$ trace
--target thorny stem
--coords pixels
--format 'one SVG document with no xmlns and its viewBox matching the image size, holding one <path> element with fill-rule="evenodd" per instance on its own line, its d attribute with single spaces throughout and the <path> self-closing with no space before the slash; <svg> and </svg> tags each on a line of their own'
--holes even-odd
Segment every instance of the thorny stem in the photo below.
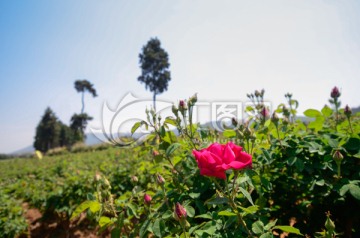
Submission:
<svg viewBox="0 0 360 238">
<path fill-rule="evenodd" d="M 351 130 L 352 135 L 354 133 L 353 130 L 349 116 L 348 118 L 349 126 Z"/>
<path fill-rule="evenodd" d="M 238 219 L 239 224 L 241 224 L 245 229 L 248 234 L 248 237 L 251 237 L 251 231 L 248 229 L 246 224 L 242 217 L 242 216 L 238 211 L 234 202 L 232 199 L 229 199 L 230 202 L 229 203 L 233 210 L 236 214 Z"/>
</svg>

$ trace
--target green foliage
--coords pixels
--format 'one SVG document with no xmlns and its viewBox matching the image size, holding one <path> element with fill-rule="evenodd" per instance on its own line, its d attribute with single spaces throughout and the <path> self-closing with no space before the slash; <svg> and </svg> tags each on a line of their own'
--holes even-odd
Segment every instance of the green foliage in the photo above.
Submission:
<svg viewBox="0 0 360 238">
<path fill-rule="evenodd" d="M 71 118 L 70 128 L 71 128 L 73 135 L 73 141 L 76 142 L 80 142 L 84 141 L 85 137 L 85 131 L 88 121 L 94 119 L 85 113 L 77 114 L 75 113 Z"/>
<path fill-rule="evenodd" d="M 360 210 L 360 175 L 359 171 L 360 147 L 360 130 L 359 115 L 344 116 L 342 108 L 334 110 L 327 106 L 320 110 L 310 109 L 303 113 L 313 120 L 308 124 L 296 119 L 297 104 L 290 94 L 286 95 L 288 105 L 283 104 L 276 109 L 277 114 L 264 113 L 263 91 L 253 93 L 254 104 L 247 109 L 256 113 L 241 125 L 234 119 L 234 128 L 221 132 L 206 130 L 191 121 L 196 99 L 196 95 L 187 100 L 182 100 L 172 108 L 174 115 L 163 119 L 152 110 L 147 110 L 147 120 L 135 124 L 132 129 L 133 134 L 143 126 L 153 131 L 142 146 L 131 148 L 108 148 L 94 152 L 89 151 L 75 154 L 64 154 L 50 158 L 46 156 L 41 160 L 34 159 L 1 161 L 0 181 L 6 196 L 21 199 L 45 213 L 55 213 L 75 223 L 80 214 L 86 214 L 90 224 L 98 224 L 100 233 L 108 229 L 113 237 L 275 237 L 283 233 L 290 233 L 289 237 L 314 236 L 324 237 L 353 236 L 360 234 L 359 214 L 353 211 Z M 238 171 L 227 170 L 225 180 L 200 175 L 197 163 L 191 151 L 207 147 L 211 142 L 231 140 L 253 157 L 252 168 Z M 178 136 L 171 130 L 174 126 L 178 131 Z M 144 201 L 145 194 L 152 198 Z M 336 105 L 340 105 L 339 97 Z"/>
<path fill-rule="evenodd" d="M 35 149 L 40 151 L 45 152 L 52 148 L 54 148 L 60 146 L 60 139 L 59 141 L 62 124 L 57 118 L 53 111 L 48 107 L 45 111 L 44 115 L 43 116 L 36 129 L 36 132 L 34 144 Z"/>
</svg>

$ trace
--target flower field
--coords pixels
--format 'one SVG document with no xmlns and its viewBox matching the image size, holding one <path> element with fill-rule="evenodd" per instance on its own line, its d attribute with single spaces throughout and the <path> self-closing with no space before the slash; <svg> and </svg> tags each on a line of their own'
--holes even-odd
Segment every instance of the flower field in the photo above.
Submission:
<svg viewBox="0 0 360 238">
<path fill-rule="evenodd" d="M 285 94 L 285 102 L 272 112 L 264 105 L 264 90 L 247 95 L 254 104 L 245 109 L 253 115 L 242 122 L 234 118 L 231 126 L 221 132 L 202 127 L 192 121 L 193 109 L 197 101 L 196 95 L 186 100 L 182 100 L 172 108 L 173 116 L 162 118 L 153 111 L 146 111 L 148 120 L 136 123 L 132 129 L 133 134 L 141 127 L 150 128 L 153 132 L 141 146 L 127 148 L 111 146 L 97 150 L 74 153 L 64 152 L 57 155 L 26 159 L 15 159 L 0 161 L 0 237 L 31 236 L 30 224 L 25 219 L 24 202 L 42 213 L 41 223 L 53 218 L 64 231 L 63 236 L 71 236 L 70 230 L 74 227 L 84 227 L 95 232 L 99 237 L 303 237 L 360 237 L 360 115 L 352 112 L 348 106 L 342 108 L 340 102 L 341 94 L 335 87 L 330 94 L 330 104 L 320 110 L 308 109 L 303 114 L 310 119 L 305 122 L 296 117 L 298 102 L 289 94 Z M 177 128 L 177 136 L 171 128 Z"/>
</svg>

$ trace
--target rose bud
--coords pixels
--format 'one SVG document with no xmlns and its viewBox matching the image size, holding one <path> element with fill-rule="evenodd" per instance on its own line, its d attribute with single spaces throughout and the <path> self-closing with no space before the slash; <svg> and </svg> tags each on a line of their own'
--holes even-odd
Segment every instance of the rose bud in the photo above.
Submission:
<svg viewBox="0 0 360 238">
<path fill-rule="evenodd" d="M 273 112 L 271 119 L 271 121 L 275 124 L 277 124 L 279 120 L 279 118 L 276 113 L 277 112 Z"/>
<path fill-rule="evenodd" d="M 194 106 L 197 101 L 197 94 L 196 93 L 191 97 L 189 99 L 188 104 L 189 108 L 190 106 Z"/>
<path fill-rule="evenodd" d="M 159 155 L 159 152 L 157 150 L 153 150 L 153 156 L 155 157 Z"/>
<path fill-rule="evenodd" d="M 349 118 L 351 116 L 352 112 L 351 108 L 347 105 L 346 106 L 344 109 L 344 114 Z"/>
<path fill-rule="evenodd" d="M 96 173 L 94 177 L 95 182 L 96 181 L 99 181 L 101 179 L 101 175 L 98 173 Z"/>
<path fill-rule="evenodd" d="M 336 150 L 338 151 L 335 151 L 333 155 L 333 159 L 334 159 L 336 163 L 340 163 L 343 159 L 344 158 L 340 151 Z"/>
<path fill-rule="evenodd" d="M 134 183 L 137 183 L 138 181 L 138 177 L 134 175 L 131 177 L 131 181 Z"/>
<path fill-rule="evenodd" d="M 232 120 L 232 125 L 236 127 L 238 124 L 238 123 L 237 119 L 233 117 Z"/>
<path fill-rule="evenodd" d="M 261 94 L 258 90 L 255 90 L 255 97 L 259 97 Z"/>
<path fill-rule="evenodd" d="M 150 205 L 152 198 L 150 195 L 146 194 L 144 196 L 144 202 L 146 205 Z"/>
<path fill-rule="evenodd" d="M 172 112 L 175 113 L 173 114 L 177 116 L 178 114 L 178 109 L 173 103 L 172 108 Z"/>
<path fill-rule="evenodd" d="M 338 88 L 336 87 L 334 87 L 331 92 L 331 96 L 332 98 L 336 98 L 340 97 L 341 94 Z"/>
<path fill-rule="evenodd" d="M 157 174 L 157 181 L 159 185 L 163 185 L 165 183 L 165 179 L 159 174 Z"/>
<path fill-rule="evenodd" d="M 187 215 L 187 211 L 186 210 L 181 204 L 177 202 L 175 208 L 175 210 L 174 215 L 176 220 L 181 220 L 186 219 Z"/>
<path fill-rule="evenodd" d="M 325 227 L 328 231 L 333 232 L 335 230 L 335 226 L 334 222 L 330 219 L 330 212 L 328 212 L 326 213 L 327 217 L 325 224 Z"/>
<path fill-rule="evenodd" d="M 261 111 L 261 116 L 262 114 L 263 118 L 267 118 L 269 116 L 269 112 L 267 108 L 265 107 L 263 107 Z"/>
</svg>

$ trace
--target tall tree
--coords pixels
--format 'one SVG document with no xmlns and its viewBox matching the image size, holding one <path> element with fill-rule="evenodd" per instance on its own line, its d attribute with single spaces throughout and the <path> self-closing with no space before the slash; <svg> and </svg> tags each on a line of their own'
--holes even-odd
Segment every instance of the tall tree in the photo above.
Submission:
<svg viewBox="0 0 360 238">
<path fill-rule="evenodd" d="M 70 128 L 72 129 L 75 141 L 84 141 L 85 137 L 85 129 L 89 120 L 90 120 L 94 119 L 85 113 L 80 113 L 82 114 L 74 114 L 71 118 Z"/>
<path fill-rule="evenodd" d="M 44 115 L 43 116 L 36 129 L 36 132 L 34 144 L 35 149 L 40 151 L 45 152 L 52 148 L 59 146 L 59 137 L 61 128 L 61 124 L 58 120 L 54 112 L 48 107 L 45 111 Z"/>
<path fill-rule="evenodd" d="M 93 85 L 88 80 L 84 79 L 82 80 L 76 80 L 74 84 L 75 88 L 77 91 L 82 93 L 82 103 L 81 114 L 85 113 L 84 112 L 85 105 L 84 102 L 84 94 L 86 91 L 90 93 L 94 97 L 98 96 L 97 95 L 96 91 Z"/>
<path fill-rule="evenodd" d="M 138 78 L 138 81 L 145 84 L 146 89 L 150 88 L 149 89 L 153 94 L 153 101 L 154 109 L 156 112 L 156 95 L 160 94 L 167 90 L 168 83 L 171 79 L 170 71 L 168 70 L 170 65 L 169 60 L 168 54 L 161 46 L 161 42 L 156 38 L 151 38 L 147 43 L 142 49 L 142 53 L 139 56 L 139 61 L 141 69 L 141 74 Z"/>
</svg>

